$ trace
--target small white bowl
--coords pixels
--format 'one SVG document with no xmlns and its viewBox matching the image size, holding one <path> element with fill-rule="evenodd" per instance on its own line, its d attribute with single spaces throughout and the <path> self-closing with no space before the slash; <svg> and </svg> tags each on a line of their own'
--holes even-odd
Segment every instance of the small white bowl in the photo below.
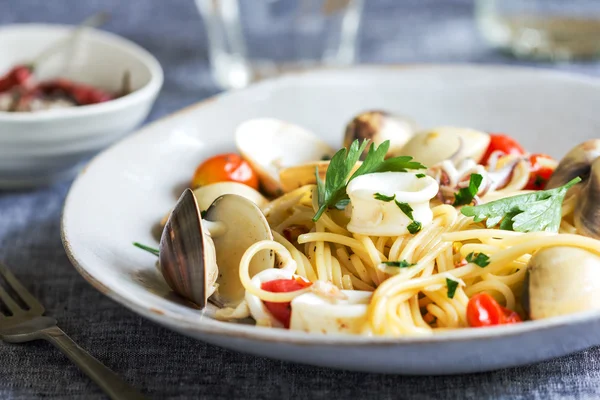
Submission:
<svg viewBox="0 0 600 400">
<path fill-rule="evenodd" d="M 131 74 L 132 93 L 117 99 L 94 105 L 25 113 L 0 112 L 0 188 L 22 188 L 48 184 L 73 176 L 81 166 L 82 162 L 131 131 L 145 120 L 163 83 L 163 71 L 157 60 L 147 51 L 130 41 L 113 34 L 93 29 L 86 29 L 77 39 L 72 47 L 67 46 L 37 66 L 35 72 L 36 78 L 40 79 L 61 76 L 116 92 L 121 86 L 123 74 L 128 70 Z M 4 74 L 16 64 L 29 62 L 48 48 L 69 36 L 73 31 L 73 26 L 34 24 L 19 24 L 0 28 L 0 74 Z"/>
</svg>

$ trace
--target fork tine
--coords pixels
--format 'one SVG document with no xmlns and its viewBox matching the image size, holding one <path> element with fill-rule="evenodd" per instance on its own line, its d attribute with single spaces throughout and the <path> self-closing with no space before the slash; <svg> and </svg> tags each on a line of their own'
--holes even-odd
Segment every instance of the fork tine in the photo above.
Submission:
<svg viewBox="0 0 600 400">
<path fill-rule="evenodd" d="M 13 315 L 19 312 L 20 311 L 24 311 L 18 303 L 14 301 L 7 291 L 2 287 L 0 285 L 0 300 L 8 309 Z"/>
<path fill-rule="evenodd" d="M 29 307 L 32 313 L 43 314 L 45 310 L 41 303 L 26 289 L 8 269 L 8 268 L 0 262 L 0 275 L 2 275 L 6 281 L 19 296 Z M 4 293 L 10 299 L 12 300 L 8 294 L 4 289 L 2 299 L 4 301 Z M 20 307 L 17 305 L 18 309 Z M 12 308 L 8 307 L 10 308 L 12 312 Z"/>
</svg>

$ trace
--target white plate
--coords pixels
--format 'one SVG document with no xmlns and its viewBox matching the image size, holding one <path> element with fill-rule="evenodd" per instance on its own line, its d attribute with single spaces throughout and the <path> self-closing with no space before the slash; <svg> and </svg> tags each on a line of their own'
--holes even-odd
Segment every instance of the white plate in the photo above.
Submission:
<svg viewBox="0 0 600 400">
<path fill-rule="evenodd" d="M 190 179 L 196 165 L 209 155 L 233 149 L 233 131 L 238 123 L 252 117 L 277 117 L 308 127 L 336 146 L 340 146 L 344 126 L 355 113 L 368 109 L 383 109 L 413 117 L 424 127 L 441 124 L 462 125 L 489 131 L 509 132 L 530 150 L 560 156 L 574 145 L 600 133 L 600 83 L 595 80 L 540 70 L 499 67 L 454 66 L 432 67 L 411 68 L 370 67 L 345 70 L 328 70 L 287 76 L 223 95 L 191 107 L 146 127 L 98 156 L 76 180 L 66 201 L 63 220 L 63 241 L 67 252 L 78 271 L 99 290 L 137 313 L 181 333 L 218 345 L 259 355 L 317 365 L 373 372 L 416 374 L 447 374 L 489 370 L 529 363 L 573 352 L 600 343 L 600 316 L 597 312 L 487 329 L 466 329 L 428 337 L 380 338 L 353 336 L 327 336 L 219 322 L 210 317 L 211 309 L 203 313 L 180 303 L 171 295 L 155 269 L 156 258 L 131 246 L 132 241 L 157 244 L 151 231 L 156 222 L 174 203 L 182 188 Z"/>
</svg>

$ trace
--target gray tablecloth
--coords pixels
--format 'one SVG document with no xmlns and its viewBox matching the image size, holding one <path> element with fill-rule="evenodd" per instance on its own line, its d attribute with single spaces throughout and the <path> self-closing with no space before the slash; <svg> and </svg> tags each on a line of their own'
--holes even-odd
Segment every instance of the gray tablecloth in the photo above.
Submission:
<svg viewBox="0 0 600 400">
<path fill-rule="evenodd" d="M 0 259 L 7 263 L 60 322 L 60 326 L 80 344 L 151 398 L 299 398 L 415 398 L 430 399 L 475 398 L 600 398 L 600 347 L 541 364 L 489 373 L 449 377 L 408 377 L 353 373 L 291 364 L 232 352 L 198 342 L 167 330 L 143 319 L 103 296 L 84 281 L 71 266 L 62 248 L 59 233 L 61 207 L 70 182 L 28 192 L 0 193 Z M 134 40 L 157 56 L 166 73 L 165 85 L 150 117 L 153 120 L 218 92 L 208 73 L 205 37 L 201 21 L 192 0 L 2 0 L 0 4 L 0 23 L 31 22 L 76 23 L 96 11 L 109 9 L 114 17 L 105 28 Z M 365 62 L 445 62 L 518 63 L 488 48 L 476 33 L 472 17 L 472 2 L 468 0 L 367 0 L 366 28 L 360 48 L 361 60 Z M 11 345 L 0 343 L 0 399 L 62 398 L 69 399 L 91 399 L 104 398 L 99 389 L 62 355 L 46 343 Z M 573 65 L 547 66 L 600 76 L 600 63 L 582 63 Z"/>
</svg>

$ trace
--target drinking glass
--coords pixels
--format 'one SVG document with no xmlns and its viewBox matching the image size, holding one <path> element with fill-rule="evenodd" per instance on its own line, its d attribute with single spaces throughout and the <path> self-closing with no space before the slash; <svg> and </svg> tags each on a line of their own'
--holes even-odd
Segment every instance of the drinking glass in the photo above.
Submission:
<svg viewBox="0 0 600 400">
<path fill-rule="evenodd" d="M 595 58 L 600 56 L 600 0 L 478 0 L 476 4 L 476 17 L 479 28 L 483 35 L 491 44 L 504 49 L 510 51 L 518 57 L 557 60 L 565 60 L 587 58 Z"/>
<path fill-rule="evenodd" d="M 212 73 L 218 84 L 225 88 L 241 88 L 253 81 L 291 70 L 302 69 L 319 65 L 346 65 L 354 63 L 356 59 L 356 45 L 364 0 L 195 0 L 204 22 L 208 38 L 209 52 Z"/>
</svg>

